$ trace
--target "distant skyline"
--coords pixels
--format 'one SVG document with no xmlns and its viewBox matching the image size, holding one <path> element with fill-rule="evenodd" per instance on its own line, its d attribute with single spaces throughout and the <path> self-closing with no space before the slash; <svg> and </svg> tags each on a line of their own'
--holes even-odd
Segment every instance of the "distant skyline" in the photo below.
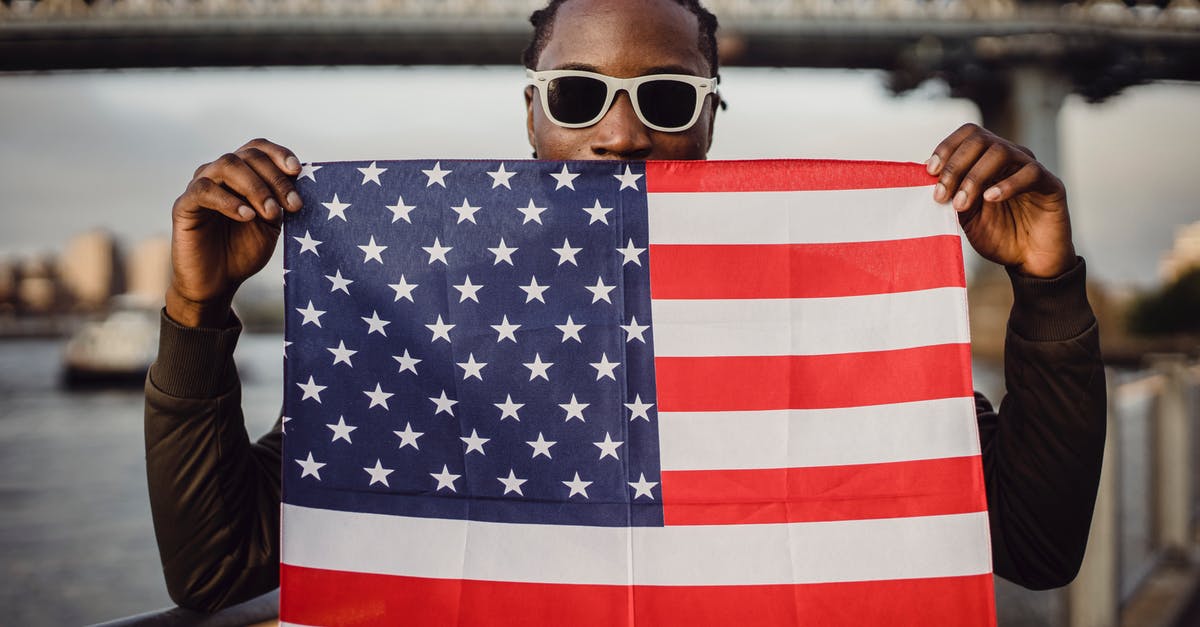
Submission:
<svg viewBox="0 0 1200 627">
<path fill-rule="evenodd" d="M 0 257 L 59 249 L 70 236 L 93 227 L 106 228 L 128 243 L 152 234 L 170 234 L 170 207 L 198 166 L 258 135 L 291 147 L 306 161 L 441 157 L 529 159 L 519 67 L 484 68 L 324 68 L 139 71 L 0 75 L 0 216 Z M 1195 174 L 1195 146 L 1200 145 L 1200 84 L 1156 84 L 1132 89 L 1098 106 L 1070 97 L 1060 118 L 1062 177 L 1067 184 L 1078 249 L 1087 257 L 1092 275 L 1113 283 L 1156 283 L 1159 258 L 1170 247 L 1176 226 L 1200 219 L 1200 183 Z M 712 158 L 806 157 L 923 161 L 941 138 L 962 123 L 979 119 L 972 103 L 946 97 L 944 87 L 934 83 L 897 98 L 884 89 L 881 73 L 870 71 L 725 68 L 721 87 L 731 107 L 719 113 Z"/>
</svg>

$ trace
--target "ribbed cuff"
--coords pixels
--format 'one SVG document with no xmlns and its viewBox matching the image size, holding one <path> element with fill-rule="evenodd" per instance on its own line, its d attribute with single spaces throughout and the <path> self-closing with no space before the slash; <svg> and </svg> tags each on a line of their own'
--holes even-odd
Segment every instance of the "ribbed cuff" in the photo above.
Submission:
<svg viewBox="0 0 1200 627">
<path fill-rule="evenodd" d="M 158 357 L 150 369 L 150 381 L 159 389 L 172 396 L 183 398 L 208 398 L 217 396 L 229 390 L 238 381 L 232 354 L 243 326 L 233 313 L 226 328 L 195 328 L 179 325 L 167 315 L 164 308 L 161 313 Z"/>
<path fill-rule="evenodd" d="M 1086 288 L 1086 269 L 1084 260 L 1077 256 L 1077 265 L 1057 277 L 1048 279 L 1027 276 L 1010 267 L 1006 268 L 1012 284 L 1014 301 L 1009 320 L 1010 329 L 1022 338 L 1032 341 L 1062 341 L 1076 337 L 1095 324 L 1095 317 L 1087 299 Z"/>
</svg>

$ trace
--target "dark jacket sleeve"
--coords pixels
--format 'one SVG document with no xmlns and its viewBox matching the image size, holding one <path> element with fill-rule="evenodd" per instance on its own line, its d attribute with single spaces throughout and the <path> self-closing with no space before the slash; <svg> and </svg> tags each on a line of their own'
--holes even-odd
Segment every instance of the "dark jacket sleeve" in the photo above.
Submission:
<svg viewBox="0 0 1200 627">
<path fill-rule="evenodd" d="M 168 592 L 175 604 L 209 612 L 262 594 L 278 586 L 281 425 L 278 421 L 270 432 L 253 444 L 246 433 L 241 407 L 241 390 L 232 354 L 242 327 L 235 317 L 225 329 L 191 329 L 176 324 L 162 313 L 158 360 L 150 368 L 145 386 L 145 433 L 147 477 L 154 525 Z"/>
<path fill-rule="evenodd" d="M 1106 427 L 1106 391 L 1096 321 L 1086 297 L 1084 264 L 1081 259 L 1075 268 L 1054 279 L 1037 279 L 1010 272 L 1015 297 L 1005 344 L 1006 395 L 997 414 L 982 395 L 976 395 L 993 550 L 995 573 L 1030 589 L 1046 589 L 1066 585 L 1076 576 L 1084 553 L 1099 480 Z"/>
</svg>

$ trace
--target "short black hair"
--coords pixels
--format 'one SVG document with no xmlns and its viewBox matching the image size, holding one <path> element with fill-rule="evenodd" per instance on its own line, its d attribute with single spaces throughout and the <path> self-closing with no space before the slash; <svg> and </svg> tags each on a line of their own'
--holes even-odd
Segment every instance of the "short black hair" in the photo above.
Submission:
<svg viewBox="0 0 1200 627">
<path fill-rule="evenodd" d="M 533 12 L 529 19 L 534 28 L 532 39 L 523 52 L 523 62 L 526 68 L 535 69 L 539 58 L 550 38 L 553 22 L 558 9 L 567 0 L 550 0 L 546 7 Z M 719 24 L 716 16 L 702 6 L 698 0 L 674 0 L 677 4 L 682 6 L 695 15 L 699 23 L 699 41 L 700 49 L 710 65 L 711 76 L 717 76 L 719 71 L 716 32 Z"/>
</svg>

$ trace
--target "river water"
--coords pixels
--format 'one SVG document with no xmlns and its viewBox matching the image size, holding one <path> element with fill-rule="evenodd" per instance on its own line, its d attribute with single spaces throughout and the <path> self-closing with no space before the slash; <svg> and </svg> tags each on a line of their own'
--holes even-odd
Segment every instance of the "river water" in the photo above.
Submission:
<svg viewBox="0 0 1200 627">
<path fill-rule="evenodd" d="M 171 605 L 163 583 L 149 511 L 144 464 L 143 397 L 140 389 L 68 392 L 58 385 L 62 342 L 51 340 L 19 340 L 0 343 L 0 582 L 0 625 L 79 625 L 131 615 Z M 281 397 L 281 336 L 247 334 L 241 340 L 236 355 L 244 386 L 244 403 L 248 432 L 255 437 L 269 429 L 277 416 Z M 1000 382 L 995 370 L 976 364 L 976 387 L 993 394 Z"/>
</svg>

